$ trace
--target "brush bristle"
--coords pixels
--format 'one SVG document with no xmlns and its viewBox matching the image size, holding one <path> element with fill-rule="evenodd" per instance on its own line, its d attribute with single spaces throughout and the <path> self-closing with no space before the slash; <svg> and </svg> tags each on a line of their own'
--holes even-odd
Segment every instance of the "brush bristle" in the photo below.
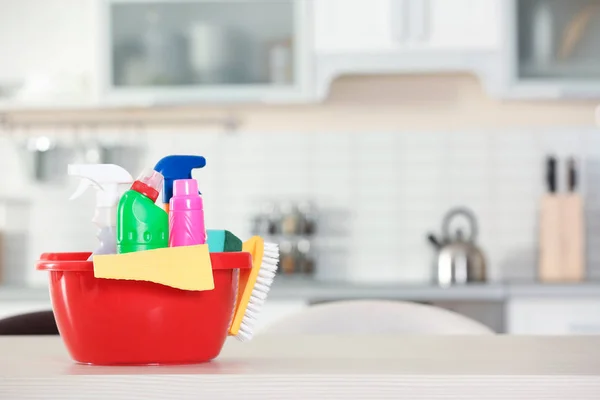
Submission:
<svg viewBox="0 0 600 400">
<path fill-rule="evenodd" d="M 254 329 L 263 305 L 266 300 L 275 276 L 278 267 L 279 255 L 278 245 L 271 243 L 264 243 L 263 257 L 258 275 L 254 286 L 238 332 L 235 337 L 241 341 L 247 341 L 252 339 L 254 333 Z"/>
</svg>

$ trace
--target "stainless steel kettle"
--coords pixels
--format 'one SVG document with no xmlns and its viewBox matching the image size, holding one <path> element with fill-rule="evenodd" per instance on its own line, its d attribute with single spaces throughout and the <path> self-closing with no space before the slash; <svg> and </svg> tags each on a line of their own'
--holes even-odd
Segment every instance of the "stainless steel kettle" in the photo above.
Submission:
<svg viewBox="0 0 600 400">
<path fill-rule="evenodd" d="M 474 243 L 477 236 L 477 222 L 474 214 L 467 208 L 461 207 L 450 210 L 444 218 L 442 228 L 442 236 L 441 240 L 437 239 L 433 234 L 428 234 L 428 239 L 435 247 L 437 251 L 436 273 L 435 274 L 437 283 L 442 286 L 449 286 L 455 284 L 461 284 L 475 282 L 486 282 L 486 263 L 484 254 L 478 246 Z M 461 229 L 457 229 L 455 235 L 451 237 L 450 230 L 451 222 L 458 216 L 466 217 L 470 226 L 470 234 L 468 238 L 465 237 Z"/>
</svg>

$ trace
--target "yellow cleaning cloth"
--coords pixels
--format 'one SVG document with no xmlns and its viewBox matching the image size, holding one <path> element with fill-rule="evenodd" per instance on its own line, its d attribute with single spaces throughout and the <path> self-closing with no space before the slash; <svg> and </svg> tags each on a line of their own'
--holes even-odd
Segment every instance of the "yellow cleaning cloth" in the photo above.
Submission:
<svg viewBox="0 0 600 400">
<path fill-rule="evenodd" d="M 93 256 L 94 276 L 99 278 L 147 281 L 165 285 L 184 290 L 201 291 L 214 289 L 214 282 L 208 244 L 201 245 L 174 247 L 121 254 L 107 255 L 97 255 Z"/>
</svg>

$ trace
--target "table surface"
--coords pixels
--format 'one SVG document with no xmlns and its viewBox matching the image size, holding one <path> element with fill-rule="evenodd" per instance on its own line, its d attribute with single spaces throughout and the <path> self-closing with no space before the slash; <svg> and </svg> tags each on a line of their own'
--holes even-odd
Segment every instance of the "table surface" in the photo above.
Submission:
<svg viewBox="0 0 600 400">
<path fill-rule="evenodd" d="M 71 361 L 59 337 L 0 337 L 0 399 L 39 398 L 129 398 L 197 398 L 201 395 L 211 398 L 238 398 L 246 400 L 256 398 L 397 398 L 404 395 L 413 398 L 429 398 L 496 399 L 505 398 L 600 399 L 600 337 L 586 336 L 571 337 L 495 336 L 347 336 L 258 336 L 250 342 L 241 343 L 232 338 L 228 340 L 220 356 L 212 362 L 198 365 L 169 366 L 102 367 L 77 364 Z"/>
</svg>

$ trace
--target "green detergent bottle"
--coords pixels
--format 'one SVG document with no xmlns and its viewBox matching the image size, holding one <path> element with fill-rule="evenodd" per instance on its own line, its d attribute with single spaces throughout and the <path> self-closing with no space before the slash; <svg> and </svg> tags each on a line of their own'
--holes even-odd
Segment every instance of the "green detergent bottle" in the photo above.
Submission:
<svg viewBox="0 0 600 400">
<path fill-rule="evenodd" d="M 119 202 L 117 210 L 117 253 L 124 253 L 134 252 L 168 247 L 169 230 L 168 215 L 163 209 L 155 204 L 160 189 L 163 183 L 163 176 L 158 172 L 150 169 L 143 172 L 137 180 L 132 184 L 131 189 L 124 193 Z"/>
</svg>

